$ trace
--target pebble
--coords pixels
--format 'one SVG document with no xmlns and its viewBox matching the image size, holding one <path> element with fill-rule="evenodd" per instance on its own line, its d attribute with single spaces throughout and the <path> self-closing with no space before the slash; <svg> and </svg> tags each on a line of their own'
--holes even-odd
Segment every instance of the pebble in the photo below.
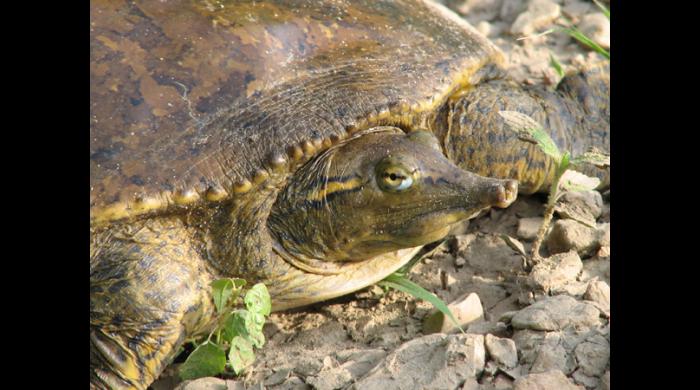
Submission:
<svg viewBox="0 0 700 390">
<path fill-rule="evenodd" d="M 602 335 L 596 334 L 576 346 L 574 352 L 580 371 L 587 376 L 592 377 L 600 377 L 604 372 L 609 363 L 610 353 L 610 347 L 608 342 Z"/>
<path fill-rule="evenodd" d="M 578 26 L 579 30 L 600 46 L 606 49 L 610 49 L 610 20 L 601 12 L 596 12 L 584 16 Z"/>
<path fill-rule="evenodd" d="M 503 0 L 499 13 L 500 19 L 505 22 L 512 23 L 516 18 L 520 14 L 526 9 L 524 1 L 520 0 Z"/>
<path fill-rule="evenodd" d="M 266 386 L 271 386 L 278 385 L 286 381 L 290 374 L 291 369 L 285 368 L 283 369 L 279 369 L 277 370 L 266 378 L 263 384 Z"/>
<path fill-rule="evenodd" d="M 595 258 L 587 260 L 584 264 L 584 268 L 581 275 L 580 279 L 585 281 L 590 280 L 594 278 L 605 281 L 609 284 L 610 278 L 610 259 Z"/>
<path fill-rule="evenodd" d="M 484 313 L 483 306 L 479 297 L 476 293 L 469 293 L 457 299 L 448 305 L 448 307 L 457 321 L 464 330 L 470 323 L 483 319 Z M 449 333 L 459 330 L 450 319 L 446 317 L 441 311 L 435 310 L 434 312 L 426 316 L 423 322 L 423 334 L 442 333 Z"/>
<path fill-rule="evenodd" d="M 595 302 L 600 310 L 608 316 L 609 316 L 610 312 L 610 288 L 608 284 L 604 281 L 594 280 L 589 283 L 586 291 L 584 294 L 583 298 L 590 301 Z"/>
<path fill-rule="evenodd" d="M 574 382 L 587 388 L 595 388 L 599 383 L 599 378 L 586 375 L 579 369 L 574 372 L 571 376 Z"/>
<path fill-rule="evenodd" d="M 197 379 L 185 381 L 176 387 L 175 390 L 228 390 L 228 386 L 225 380 L 213 377 L 206 377 Z"/>
<path fill-rule="evenodd" d="M 573 383 L 559 370 L 554 370 L 542 373 L 532 373 L 515 380 L 513 388 L 515 390 L 584 390 L 586 389 Z"/>
<path fill-rule="evenodd" d="M 401 345 L 388 355 L 367 374 L 349 387 L 351 389 L 381 389 L 446 388 L 455 389 L 467 379 L 474 378 L 484 370 L 485 362 L 485 354 L 484 339 L 483 335 L 463 334 L 453 335 L 433 334 L 411 340 Z"/>
<path fill-rule="evenodd" d="M 546 244 L 547 248 L 551 254 L 566 252 L 574 249 L 582 258 L 591 255 L 599 247 L 598 240 L 598 234 L 595 228 L 592 228 L 574 220 L 568 219 L 563 219 L 555 222 L 549 234 L 546 239 Z"/>
<path fill-rule="evenodd" d="M 610 371 L 608 370 L 601 378 L 599 390 L 610 390 Z"/>
<path fill-rule="evenodd" d="M 485 343 L 486 349 L 491 359 L 497 363 L 500 367 L 509 368 L 513 368 L 517 365 L 518 361 L 517 351 L 515 343 L 512 339 L 506 338 L 500 338 L 488 333 L 485 338 Z"/>
<path fill-rule="evenodd" d="M 554 290 L 560 289 L 567 283 L 574 281 L 583 268 L 583 264 L 578 254 L 574 250 L 569 252 L 557 254 L 542 260 L 534 266 L 530 274 L 530 283 L 536 288 L 548 292 Z"/>
<path fill-rule="evenodd" d="M 485 21 L 480 21 L 475 27 L 481 34 L 487 37 L 490 35 L 491 31 L 491 25 L 489 22 Z"/>
<path fill-rule="evenodd" d="M 560 6 L 549 0 L 531 0 L 528 5 L 527 11 L 520 13 L 511 26 L 511 34 L 518 36 L 527 36 L 531 35 L 540 29 L 551 25 L 556 18 L 560 16 Z"/>
<path fill-rule="evenodd" d="M 512 326 L 516 329 L 526 329 L 552 331 L 564 329 L 570 326 L 578 328 L 589 327 L 599 324 L 600 311 L 593 305 L 585 302 L 580 302 L 573 298 L 565 295 L 558 295 L 556 296 L 548 297 L 529 306 L 519 311 L 512 317 L 511 322 Z"/>
<path fill-rule="evenodd" d="M 478 382 L 475 378 L 467 378 L 461 388 L 461 390 L 480 390 L 480 386 Z"/>
<path fill-rule="evenodd" d="M 598 244 L 602 247 L 610 247 L 611 242 L 610 241 L 610 223 L 603 223 L 598 225 L 597 230 L 597 236 Z"/>
<path fill-rule="evenodd" d="M 535 241 L 538 231 L 541 226 L 543 222 L 543 217 L 532 217 L 530 218 L 521 218 L 518 223 L 517 234 L 518 238 L 528 241 Z"/>
<path fill-rule="evenodd" d="M 566 191 L 555 206 L 555 212 L 560 218 L 569 219 L 573 219 L 591 226 L 595 226 L 595 221 L 602 215 L 603 207 L 603 202 L 602 195 L 597 191 Z"/>
</svg>

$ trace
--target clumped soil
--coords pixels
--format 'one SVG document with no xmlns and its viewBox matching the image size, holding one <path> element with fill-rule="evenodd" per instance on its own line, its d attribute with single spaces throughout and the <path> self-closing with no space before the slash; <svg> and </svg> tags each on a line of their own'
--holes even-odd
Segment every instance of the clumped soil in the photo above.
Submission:
<svg viewBox="0 0 700 390">
<path fill-rule="evenodd" d="M 517 249 L 519 243 L 528 254 L 546 202 L 545 195 L 521 196 L 508 210 L 494 209 L 454 230 L 454 234 L 414 266 L 410 278 L 448 303 L 461 300 L 470 293 L 476 293 L 483 309 L 482 317 L 468 325 L 466 336 L 453 329 L 449 335 L 441 333 L 426 335 L 423 322 L 435 310 L 430 304 L 403 293 L 374 286 L 341 298 L 293 311 L 272 314 L 264 328 L 267 344 L 258 352 L 256 361 L 244 376 L 233 380 L 207 378 L 180 384 L 174 375 L 177 364 L 169 368 L 152 388 L 297 389 L 437 388 L 452 389 L 609 389 L 609 286 L 610 282 L 609 193 L 588 192 L 564 198 L 542 250 L 562 253 L 530 270 Z M 560 78 L 550 63 L 550 54 L 556 57 L 568 72 L 602 58 L 560 32 L 518 41 L 523 32 L 537 34 L 568 18 L 601 42 L 609 41 L 609 27 L 600 21 L 599 10 L 591 1 L 569 0 L 469 0 L 465 1 L 442 1 L 492 40 L 507 54 L 510 75 L 524 84 L 556 85 Z M 511 246 L 501 236 L 511 237 Z"/>
</svg>

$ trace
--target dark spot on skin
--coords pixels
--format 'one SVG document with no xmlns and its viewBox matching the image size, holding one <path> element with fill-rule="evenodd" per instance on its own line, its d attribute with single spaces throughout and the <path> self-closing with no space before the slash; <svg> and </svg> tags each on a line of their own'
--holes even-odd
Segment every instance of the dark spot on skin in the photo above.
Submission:
<svg viewBox="0 0 700 390">
<path fill-rule="evenodd" d="M 120 280 L 111 285 L 108 290 L 110 294 L 115 294 L 119 292 L 124 288 L 129 286 L 129 282 L 126 280 Z"/>
<path fill-rule="evenodd" d="M 341 106 L 336 109 L 336 114 L 339 118 L 343 118 L 347 114 L 347 110 L 348 111 L 346 107 Z"/>
<path fill-rule="evenodd" d="M 145 181 L 138 175 L 134 175 L 129 178 L 130 182 L 136 185 L 141 186 L 145 184 Z"/>
<path fill-rule="evenodd" d="M 497 140 L 496 138 L 496 134 L 493 132 L 489 132 L 488 135 L 488 142 L 493 145 L 494 144 L 495 144 Z"/>
<path fill-rule="evenodd" d="M 101 164 L 106 163 L 118 155 L 120 151 L 113 148 L 99 148 L 98 150 L 91 154 L 90 158 L 94 161 Z"/>
<path fill-rule="evenodd" d="M 436 68 L 437 68 L 441 69 L 444 75 L 449 75 L 449 62 L 446 60 L 444 60 L 437 63 L 436 64 Z"/>
</svg>

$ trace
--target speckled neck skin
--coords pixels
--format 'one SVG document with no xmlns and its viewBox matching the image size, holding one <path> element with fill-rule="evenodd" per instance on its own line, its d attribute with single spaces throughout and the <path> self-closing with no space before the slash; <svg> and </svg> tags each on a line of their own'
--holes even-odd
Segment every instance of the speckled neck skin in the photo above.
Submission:
<svg viewBox="0 0 700 390">
<path fill-rule="evenodd" d="M 502 110 L 514 110 L 527 114 L 543 125 L 563 153 L 566 149 L 576 156 L 593 147 L 608 153 L 610 146 L 609 61 L 564 78 L 554 91 L 541 86 L 522 87 L 507 79 L 496 79 L 466 89 L 448 101 L 435 127 L 436 135 L 443 141 L 446 154 L 450 160 L 462 168 L 489 177 L 518 179 L 520 192 L 526 194 L 548 191 L 555 169 L 553 161 L 533 145 L 518 140 L 514 132 L 506 128 L 503 119 L 498 112 Z M 609 170 L 602 170 L 591 165 L 583 165 L 574 168 L 602 180 L 602 188 L 609 186 Z"/>
</svg>

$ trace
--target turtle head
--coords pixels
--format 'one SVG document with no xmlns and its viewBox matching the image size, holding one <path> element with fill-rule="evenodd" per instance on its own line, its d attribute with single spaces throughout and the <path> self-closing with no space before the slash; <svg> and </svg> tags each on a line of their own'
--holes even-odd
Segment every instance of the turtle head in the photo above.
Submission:
<svg viewBox="0 0 700 390">
<path fill-rule="evenodd" d="M 458 168 L 444 156 L 437 141 L 431 133 L 418 131 L 407 134 L 394 127 L 379 127 L 363 133 L 333 147 L 299 169 L 279 196 L 267 222 L 279 250 L 295 265 L 313 272 L 332 267 L 333 263 L 361 261 L 395 250 L 414 247 L 432 242 L 445 236 L 453 224 L 469 218 L 488 207 L 507 207 L 517 196 L 517 181 L 486 178 Z"/>
</svg>

